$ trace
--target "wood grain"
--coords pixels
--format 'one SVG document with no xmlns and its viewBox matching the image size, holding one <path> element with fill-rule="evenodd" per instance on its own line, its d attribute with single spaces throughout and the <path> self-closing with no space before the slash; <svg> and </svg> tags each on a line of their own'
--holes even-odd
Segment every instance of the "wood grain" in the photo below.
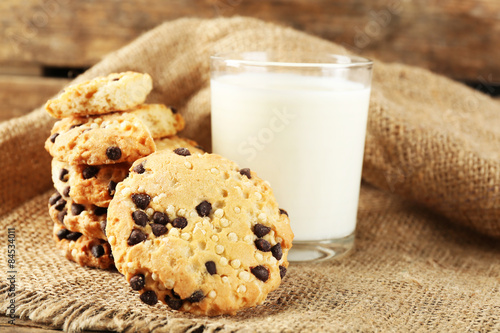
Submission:
<svg viewBox="0 0 500 333">
<path fill-rule="evenodd" d="M 44 78 L 25 76 L 10 76 L 0 75 L 0 121 L 6 120 L 12 118 L 21 116 L 44 104 L 48 99 L 62 89 L 71 80 L 65 79 Z"/>
<path fill-rule="evenodd" d="M 235 0 L 160 0 L 138 1 L 94 0 L 82 1 L 60 0 L 2 0 L 0 4 L 0 27 L 3 32 L 0 36 L 0 67 L 5 66 L 14 61 L 51 66 L 82 67 L 91 66 L 106 54 L 123 46 L 144 32 L 165 21 L 187 16 L 210 17 L 238 15 L 250 16 L 291 26 L 342 44 L 362 54 L 388 61 L 397 61 L 424 67 L 451 77 L 476 82 L 482 78 L 500 81 L 500 45 L 498 36 L 500 31 L 500 0 L 363 0 L 271 0 L 267 1 Z"/>
</svg>

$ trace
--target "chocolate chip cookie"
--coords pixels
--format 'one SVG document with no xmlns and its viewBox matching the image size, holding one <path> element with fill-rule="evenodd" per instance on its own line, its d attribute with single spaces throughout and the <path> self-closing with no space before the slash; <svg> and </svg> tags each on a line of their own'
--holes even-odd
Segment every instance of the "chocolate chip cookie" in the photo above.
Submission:
<svg viewBox="0 0 500 333">
<path fill-rule="evenodd" d="M 72 231 L 81 233 L 90 238 L 97 238 L 105 240 L 107 239 L 106 234 L 107 208 L 93 205 L 84 205 L 76 203 L 69 197 L 56 191 L 49 199 L 49 214 L 54 222 L 63 226 Z"/>
<path fill-rule="evenodd" d="M 70 197 L 76 203 L 86 205 L 95 205 L 101 207 L 107 207 L 114 194 L 116 184 L 120 182 L 127 177 L 131 163 L 123 163 L 103 165 L 82 165 L 84 164 L 73 165 L 54 159 L 52 161 L 52 178 L 54 186 L 59 193 L 64 193 L 66 197 Z"/>
<path fill-rule="evenodd" d="M 173 150 L 177 148 L 187 148 L 190 152 L 195 153 L 201 153 L 201 154 L 205 153 L 204 148 L 199 145 L 193 140 L 177 136 L 173 136 L 159 139 L 155 139 L 156 149 L 157 151 L 164 150 Z"/>
<path fill-rule="evenodd" d="M 56 243 L 56 246 L 66 258 L 77 263 L 82 266 L 87 267 L 91 267 L 105 269 L 109 269 L 114 267 L 114 263 L 110 245 L 105 241 L 100 239 L 87 237 L 78 232 L 72 232 L 57 224 L 54 224 L 53 233 L 53 237 Z"/>
<path fill-rule="evenodd" d="M 195 153 L 184 147 L 171 150 L 162 150 L 135 162 L 129 177 L 119 184 L 108 209 L 107 236 L 112 248 L 116 266 L 129 282 L 132 289 L 139 291 L 141 300 L 147 304 L 153 305 L 160 301 L 168 305 L 171 309 L 206 315 L 233 314 L 238 310 L 262 303 L 269 292 L 278 287 L 288 268 L 287 254 L 292 244 L 293 235 L 287 214 L 284 210 L 280 210 L 270 187 L 253 172 L 217 155 Z"/>
<path fill-rule="evenodd" d="M 185 123 L 183 117 L 177 112 L 175 108 L 168 107 L 162 104 L 142 104 L 128 111 L 127 112 L 132 114 L 139 118 L 146 126 L 150 130 L 151 136 L 155 139 L 174 135 L 178 132 L 184 129 Z"/>
<path fill-rule="evenodd" d="M 45 106 L 45 110 L 52 116 L 56 118 L 104 114 L 116 111 L 121 111 L 130 109 L 140 104 L 144 103 L 145 99 L 152 89 L 152 79 L 150 75 L 133 72 L 125 72 L 123 73 L 114 73 L 104 77 L 99 77 L 91 80 L 66 87 L 59 96 L 48 101 Z"/>
<path fill-rule="evenodd" d="M 66 118 L 55 123 L 50 136 L 45 143 L 46 150 L 56 159 L 71 164 L 79 164 L 96 165 L 132 162 L 155 151 L 155 144 L 148 128 L 139 118 L 128 112 L 90 117 L 74 117 Z"/>
</svg>

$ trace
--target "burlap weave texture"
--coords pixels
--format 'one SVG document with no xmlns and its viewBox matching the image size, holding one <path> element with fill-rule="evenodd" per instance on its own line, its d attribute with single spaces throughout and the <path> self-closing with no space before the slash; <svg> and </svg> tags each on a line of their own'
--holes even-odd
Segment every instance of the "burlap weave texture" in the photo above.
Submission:
<svg viewBox="0 0 500 333">
<path fill-rule="evenodd" d="M 339 263 L 292 266 L 282 287 L 270 295 L 265 305 L 245 311 L 238 316 L 207 319 L 171 312 L 161 305 L 152 308 L 142 305 L 119 274 L 82 268 L 70 263 L 53 251 L 46 202 L 50 179 L 50 157 L 42 148 L 53 121 L 39 109 L 24 117 L 0 124 L 0 187 L 0 232 L 3 240 L 8 226 L 16 226 L 19 264 L 17 314 L 68 329 L 84 328 L 126 330 L 191 331 L 201 326 L 208 330 L 313 331 L 500 331 L 500 299 L 498 295 L 500 266 L 495 260 L 500 255 L 500 246 L 492 239 L 469 232 L 457 223 L 495 237 L 500 237 L 500 170 L 499 147 L 500 103 L 447 79 L 422 70 L 401 65 L 375 62 L 373 86 L 364 162 L 363 179 L 379 188 L 363 185 L 360 202 L 357 250 L 351 257 Z M 83 75 L 77 81 L 113 72 L 132 70 L 151 73 L 156 87 L 148 101 L 177 106 L 186 119 L 187 127 L 184 134 L 210 147 L 209 54 L 227 51 L 271 50 L 347 52 L 339 46 L 294 30 L 247 18 L 212 20 L 185 19 L 167 23 L 146 34 L 128 46 L 110 55 Z M 6 283 L 3 277 L 0 283 L 0 309 L 7 309 Z M 0 267 L 7 271 L 3 260 Z"/>
</svg>

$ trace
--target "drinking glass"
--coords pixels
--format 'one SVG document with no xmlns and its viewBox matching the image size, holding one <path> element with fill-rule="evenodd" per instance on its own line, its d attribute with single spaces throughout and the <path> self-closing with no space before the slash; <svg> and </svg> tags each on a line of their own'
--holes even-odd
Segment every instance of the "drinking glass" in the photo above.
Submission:
<svg viewBox="0 0 500 333">
<path fill-rule="evenodd" d="M 354 244 L 367 118 L 371 88 L 372 62 L 364 58 L 352 56 L 321 53 L 274 52 L 247 52 L 215 55 L 211 57 L 211 119 L 213 152 L 235 161 L 242 167 L 248 167 L 270 183 L 279 205 L 288 212 L 295 237 L 288 257 L 290 261 L 317 261 L 341 257 L 350 251 Z"/>
</svg>

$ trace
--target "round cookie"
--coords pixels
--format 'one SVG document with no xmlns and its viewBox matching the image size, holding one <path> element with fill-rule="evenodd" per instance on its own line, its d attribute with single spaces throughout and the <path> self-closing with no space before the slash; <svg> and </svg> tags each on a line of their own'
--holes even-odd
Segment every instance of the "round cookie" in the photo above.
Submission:
<svg viewBox="0 0 500 333">
<path fill-rule="evenodd" d="M 72 164 L 100 165 L 127 162 L 132 162 L 157 150 L 149 130 L 143 122 L 131 113 L 124 112 L 110 114 L 99 117 L 76 117 L 66 118 L 55 123 L 50 136 L 45 143 L 45 149 L 56 159 Z"/>
<path fill-rule="evenodd" d="M 49 199 L 49 214 L 54 222 L 63 226 L 67 229 L 75 232 L 79 232 L 88 237 L 106 240 L 107 208 L 90 205 L 77 204 L 70 198 L 62 195 L 56 191 Z"/>
<path fill-rule="evenodd" d="M 234 314 L 241 309 L 254 306 L 263 302 L 269 292 L 278 287 L 288 267 L 287 254 L 292 244 L 293 235 L 286 212 L 279 208 L 269 185 L 248 169 L 241 169 L 234 163 L 218 155 L 192 153 L 183 147 L 172 150 L 162 150 L 135 162 L 129 177 L 117 186 L 116 193 L 108 209 L 107 233 L 118 270 L 126 277 L 133 289 L 139 291 L 143 302 L 153 305 L 159 300 L 167 304 L 172 309 L 207 315 Z"/>
<path fill-rule="evenodd" d="M 59 96 L 48 101 L 45 106 L 45 110 L 52 116 L 60 119 L 65 117 L 104 114 L 119 110 L 126 110 L 143 103 L 152 89 L 152 79 L 150 75 L 133 72 L 125 72 L 123 73 L 114 73 L 104 77 L 98 77 L 94 79 L 66 87 Z"/>
<path fill-rule="evenodd" d="M 87 237 L 77 232 L 72 232 L 57 224 L 54 224 L 53 233 L 53 237 L 56 243 L 56 246 L 66 258 L 77 263 L 82 266 L 87 267 L 91 267 L 105 269 L 109 269 L 114 267 L 114 263 L 110 245 L 105 241 L 100 239 Z"/>
<path fill-rule="evenodd" d="M 73 201 L 79 204 L 89 205 L 92 204 L 101 207 L 107 207 L 113 196 L 116 184 L 120 182 L 127 177 L 131 164 L 127 163 L 112 164 L 95 166 L 85 165 L 81 164 L 77 165 L 71 165 L 65 162 L 54 159 L 52 161 L 52 178 L 54 186 L 59 193 L 65 193 L 67 197 L 71 197 Z"/>
</svg>

